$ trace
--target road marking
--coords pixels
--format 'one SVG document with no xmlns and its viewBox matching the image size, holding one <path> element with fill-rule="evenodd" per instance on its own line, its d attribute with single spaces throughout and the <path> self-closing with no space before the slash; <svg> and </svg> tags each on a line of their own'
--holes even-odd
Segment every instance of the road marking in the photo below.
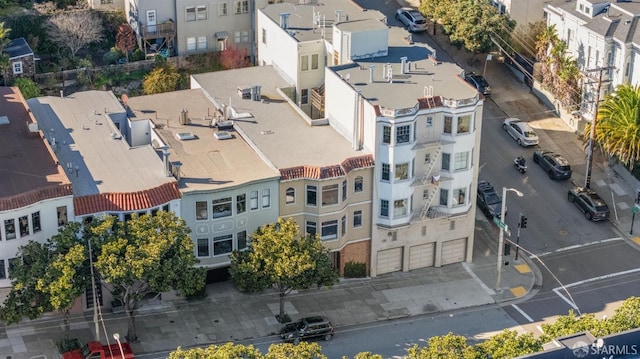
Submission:
<svg viewBox="0 0 640 359">
<path fill-rule="evenodd" d="M 578 312 L 578 314 L 582 314 L 581 313 L 579 309 L 575 303 L 568 298 L 564 296 L 564 295 L 560 293 L 561 290 L 565 290 L 561 287 L 557 287 L 559 288 L 554 288 L 553 291 L 564 301 L 570 305 L 568 306 L 570 306 Z"/>
<path fill-rule="evenodd" d="M 511 306 L 522 315 L 525 319 L 531 323 L 532 322 L 534 322 L 534 320 L 520 308 L 515 304 L 512 304 Z"/>
<path fill-rule="evenodd" d="M 538 257 L 546 256 L 552 254 L 566 251 L 588 246 L 605 243 L 610 242 L 623 240 L 622 239 L 621 237 L 615 237 L 613 238 L 605 239 L 592 242 L 590 242 L 583 244 L 574 245 L 557 249 L 553 251 L 545 252 L 538 254 L 533 254 L 528 257 L 534 260 L 537 256 Z"/>
<path fill-rule="evenodd" d="M 544 334 L 544 332 L 541 326 L 539 325 L 537 325 L 536 328 L 538 330 L 543 334 Z"/>
</svg>

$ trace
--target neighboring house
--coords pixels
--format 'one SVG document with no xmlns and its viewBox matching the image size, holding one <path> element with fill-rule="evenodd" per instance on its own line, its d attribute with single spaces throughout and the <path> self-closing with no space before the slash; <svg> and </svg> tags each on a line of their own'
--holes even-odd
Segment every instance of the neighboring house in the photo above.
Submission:
<svg viewBox="0 0 640 359">
<path fill-rule="evenodd" d="M 153 0 L 127 0 L 124 6 L 128 22 L 132 27 L 137 35 L 140 47 L 150 56 L 161 53 L 171 56 L 183 56 L 198 53 L 220 51 L 232 46 L 246 51 L 248 56 L 253 56 L 255 13 L 256 7 L 263 7 L 268 4 L 266 0 L 205 0 L 198 2 L 183 0 L 176 0 L 160 2 Z"/>
<path fill-rule="evenodd" d="M 518 27 L 522 27 L 523 30 L 528 30 L 528 24 L 544 20 L 544 5 L 550 1 L 548 0 L 490 0 L 490 3 L 496 7 L 502 14 L 506 13 L 512 19 L 516 21 Z"/>
<path fill-rule="evenodd" d="M 592 80 L 586 80 L 580 112 L 588 121 L 593 118 L 595 107 L 597 80 L 600 72 L 595 70 L 605 68 L 602 74 L 601 99 L 608 93 L 613 91 L 617 85 L 624 83 L 640 84 L 640 62 L 638 58 L 640 54 L 640 7 L 637 2 L 609 1 L 598 2 L 583 0 L 576 1 L 558 1 L 546 4 L 545 8 L 548 26 L 555 26 L 559 38 L 567 44 L 567 54 L 576 60 L 581 70 L 585 73 L 589 73 Z M 579 125 L 574 124 L 574 130 Z"/>
<path fill-rule="evenodd" d="M 262 159 L 279 173 L 279 187 L 271 197 L 278 216 L 295 219 L 302 231 L 319 236 L 332 253 L 331 257 L 334 265 L 342 271 L 346 262 L 369 263 L 371 230 L 370 222 L 373 168 L 373 158 L 370 152 L 353 149 L 350 142 L 328 125 L 312 125 L 312 120 L 301 112 L 285 93 L 289 85 L 272 66 L 262 66 L 196 75 L 191 76 L 191 88 L 202 90 L 222 115 L 221 121 L 233 121 L 234 135 L 247 142 Z"/>
<path fill-rule="evenodd" d="M 4 48 L 4 52 L 9 58 L 9 65 L 4 74 L 5 76 L 4 80 L 7 85 L 12 84 L 15 79 L 22 77 L 33 79 L 36 71 L 35 64 L 36 59 L 32 50 L 24 38 L 21 37 L 10 41 Z"/>
<path fill-rule="evenodd" d="M 95 216 L 112 215 L 125 222 L 134 214 L 153 214 L 161 210 L 181 213 L 181 194 L 176 180 L 171 174 L 162 148 L 150 146 L 153 136 L 150 121 L 130 121 L 121 103 L 110 91 L 87 91 L 75 93 L 68 97 L 45 97 L 33 98 L 27 101 L 30 110 L 43 132 L 62 170 L 66 172 L 73 187 L 73 203 L 68 210 L 68 218 L 77 222 L 91 221 Z M 83 307 L 87 309 L 94 307 L 90 290 L 84 299 Z M 109 301 L 105 292 L 104 300 Z"/>
<path fill-rule="evenodd" d="M 105 11 L 120 11 L 124 10 L 125 6 L 125 0 L 88 0 L 88 4 L 90 8 L 94 10 Z"/>
<path fill-rule="evenodd" d="M 284 79 L 294 87 L 290 96 L 294 101 L 306 114 L 315 119 L 324 117 L 324 67 L 344 64 L 360 58 L 373 58 L 387 55 L 388 29 L 385 15 L 376 10 L 364 10 L 354 2 L 342 0 L 326 0 L 320 4 L 314 0 L 295 3 L 282 3 L 269 5 L 262 9 L 258 9 L 256 26 L 257 32 L 258 65 L 270 65 L 277 69 Z"/>
<path fill-rule="evenodd" d="M 57 234 L 59 227 L 74 219 L 74 211 L 72 186 L 63 166 L 59 163 L 53 150 L 44 134 L 45 130 L 37 123 L 28 108 L 19 90 L 12 87 L 0 87 L 0 153 L 2 153 L 0 184 L 0 288 L 9 288 L 11 284 L 8 278 L 12 259 L 16 257 L 19 247 L 27 244 L 30 240 L 44 242 L 53 235 Z"/>
</svg>

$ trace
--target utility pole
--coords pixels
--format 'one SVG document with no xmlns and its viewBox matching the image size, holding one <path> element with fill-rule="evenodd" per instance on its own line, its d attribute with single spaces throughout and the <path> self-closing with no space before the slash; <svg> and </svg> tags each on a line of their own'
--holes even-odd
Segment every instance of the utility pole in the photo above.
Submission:
<svg viewBox="0 0 640 359">
<path fill-rule="evenodd" d="M 588 189 L 590 188 L 591 182 L 592 169 L 593 161 L 593 147 L 595 140 L 595 132 L 599 106 L 601 91 L 602 80 L 603 72 L 615 68 L 612 66 L 608 66 L 606 67 L 602 67 L 586 71 L 591 72 L 599 71 L 599 75 L 596 88 L 596 97 L 594 110 L 593 117 L 591 122 L 588 152 L 587 162 L 584 187 Z"/>
</svg>

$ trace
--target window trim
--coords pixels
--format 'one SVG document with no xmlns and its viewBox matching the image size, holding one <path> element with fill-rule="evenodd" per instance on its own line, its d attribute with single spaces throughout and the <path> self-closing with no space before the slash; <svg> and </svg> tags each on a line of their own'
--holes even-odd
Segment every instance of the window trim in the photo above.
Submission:
<svg viewBox="0 0 640 359">
<path fill-rule="evenodd" d="M 263 189 L 262 192 L 262 208 L 270 208 L 271 206 L 271 200 L 270 202 L 271 197 L 270 193 L 270 189 Z"/>
<path fill-rule="evenodd" d="M 384 218 L 389 218 L 389 201 L 384 199 L 381 199 L 380 202 L 380 216 Z"/>
<path fill-rule="evenodd" d="M 206 258 L 210 257 L 211 252 L 210 249 L 210 243 L 209 238 L 197 238 L 196 241 L 195 252 L 196 250 L 196 257 L 201 258 Z M 201 245 L 205 240 L 206 242 L 206 254 L 201 255 L 200 248 L 201 250 Z"/>
<path fill-rule="evenodd" d="M 364 178 L 361 176 L 359 176 L 354 179 L 354 192 L 356 193 L 365 191 L 364 190 Z"/>
<path fill-rule="evenodd" d="M 13 74 L 15 74 L 15 75 L 24 73 L 24 67 L 22 61 L 15 61 L 17 62 L 13 62 L 12 65 Z"/>
<path fill-rule="evenodd" d="M 317 207 L 318 203 L 318 189 L 316 185 L 306 185 L 305 190 L 306 196 L 305 201 L 305 205 L 308 206 L 313 207 Z M 313 203 L 310 202 L 310 193 L 314 193 Z"/>
<path fill-rule="evenodd" d="M 353 219 L 352 224 L 354 228 L 358 228 L 363 226 L 363 211 L 361 210 L 357 210 L 353 212 Z M 358 222 L 360 223 L 355 223 Z"/>
<path fill-rule="evenodd" d="M 340 186 L 337 182 L 332 184 L 328 184 L 321 187 L 322 195 L 321 202 L 323 207 L 335 205 L 339 204 L 339 200 L 340 196 L 339 192 L 340 190 Z M 331 203 L 327 201 L 332 200 Z"/>
<path fill-rule="evenodd" d="M 208 201 L 196 201 L 195 204 L 195 220 L 198 221 L 205 221 L 209 219 L 208 214 Z M 199 208 L 199 204 L 200 206 L 204 203 L 204 218 L 201 214 L 202 208 Z"/>
<path fill-rule="evenodd" d="M 213 245 L 211 246 L 213 247 L 212 256 L 215 257 L 220 256 L 227 255 L 233 252 L 233 235 L 231 234 L 225 234 L 227 235 L 222 235 L 214 237 L 212 241 Z M 230 242 L 230 248 L 225 252 L 224 253 L 216 254 L 216 243 L 221 243 L 223 242 Z"/>
<path fill-rule="evenodd" d="M 290 187 L 285 190 L 285 204 L 289 205 L 290 204 L 295 204 L 296 200 L 296 196 L 295 189 L 296 188 Z"/>
<path fill-rule="evenodd" d="M 337 219 L 333 219 L 335 220 L 330 220 L 322 222 L 321 223 L 321 235 L 320 233 L 321 240 L 329 240 L 336 239 L 338 238 L 339 230 L 339 223 Z M 328 231 L 333 228 L 335 229 L 330 231 L 336 233 L 329 233 L 325 235 L 325 229 Z"/>
</svg>

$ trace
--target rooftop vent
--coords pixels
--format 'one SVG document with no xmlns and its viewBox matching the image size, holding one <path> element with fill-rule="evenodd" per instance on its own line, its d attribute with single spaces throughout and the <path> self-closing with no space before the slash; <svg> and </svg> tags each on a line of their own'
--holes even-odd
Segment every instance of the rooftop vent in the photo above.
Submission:
<svg viewBox="0 0 640 359">
<path fill-rule="evenodd" d="M 231 139 L 232 137 L 231 133 L 227 131 L 219 131 L 214 133 L 214 137 L 218 140 L 222 140 Z"/>
</svg>

